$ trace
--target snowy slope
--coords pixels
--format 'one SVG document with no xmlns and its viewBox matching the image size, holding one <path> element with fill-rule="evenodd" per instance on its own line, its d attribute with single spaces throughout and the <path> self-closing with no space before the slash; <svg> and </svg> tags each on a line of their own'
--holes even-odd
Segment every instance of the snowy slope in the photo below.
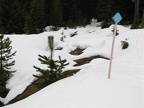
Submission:
<svg viewBox="0 0 144 108">
<path fill-rule="evenodd" d="M 18 71 L 14 75 L 9 81 L 7 85 L 10 91 L 5 99 L 1 99 L 5 104 L 14 98 L 19 94 L 23 92 L 28 85 L 35 79 L 32 75 L 37 73 L 33 67 L 33 65 L 45 68 L 38 60 L 38 54 L 45 55 L 49 56 L 49 51 L 47 45 L 47 36 L 51 35 L 55 35 L 55 48 L 62 47 L 64 48 L 60 51 L 61 50 L 56 50 L 54 54 L 54 59 L 57 59 L 60 54 L 63 59 L 67 59 L 70 64 L 66 69 L 81 69 L 78 73 L 71 77 L 61 80 L 50 85 L 38 92 L 27 98 L 23 100 L 8 106 L 3 107 L 6 108 L 64 108 L 144 108 L 144 86 L 143 88 L 144 80 L 144 70 L 143 66 L 144 56 L 143 58 L 144 50 L 144 29 L 135 30 L 131 30 L 122 26 L 118 26 L 119 32 L 120 34 L 116 37 L 111 77 L 111 79 L 107 79 L 109 64 L 109 60 L 101 59 L 102 58 L 92 60 L 89 64 L 86 64 L 81 66 L 73 67 L 75 63 L 73 60 L 91 56 L 96 55 L 101 55 L 109 58 L 110 54 L 112 39 L 112 31 L 111 33 L 112 25 L 110 28 L 102 29 L 89 25 L 88 27 L 82 28 L 63 30 L 62 29 L 56 32 L 45 32 L 41 34 L 37 35 L 8 35 L 12 40 L 13 50 L 18 52 L 14 58 L 16 60 L 16 64 L 13 68 Z M 82 55 L 71 55 L 68 53 L 77 47 L 86 48 Z M 129 45 L 129 49 L 122 50 L 121 45 L 121 41 L 125 41 L 123 40 L 128 39 Z M 66 36 L 63 43 L 60 40 L 62 30 Z M 77 30 L 79 35 L 73 37 L 68 36 L 72 33 Z"/>
</svg>

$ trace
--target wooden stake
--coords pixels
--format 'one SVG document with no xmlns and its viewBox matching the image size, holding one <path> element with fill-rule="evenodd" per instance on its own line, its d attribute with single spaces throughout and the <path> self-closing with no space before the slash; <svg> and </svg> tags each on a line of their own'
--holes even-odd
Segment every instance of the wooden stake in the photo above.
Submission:
<svg viewBox="0 0 144 108">
<path fill-rule="evenodd" d="M 110 61 L 109 66 L 108 79 L 110 79 L 111 72 L 112 64 L 113 55 L 114 47 L 115 40 L 117 27 L 117 24 L 115 24 L 114 29 L 113 38 L 111 52 Z"/>
</svg>

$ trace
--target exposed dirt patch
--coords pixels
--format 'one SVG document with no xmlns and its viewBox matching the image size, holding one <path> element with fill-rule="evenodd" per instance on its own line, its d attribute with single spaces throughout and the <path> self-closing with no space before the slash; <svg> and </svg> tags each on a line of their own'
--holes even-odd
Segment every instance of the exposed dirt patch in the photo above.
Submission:
<svg viewBox="0 0 144 108">
<path fill-rule="evenodd" d="M 58 48 L 54 49 L 56 50 L 62 50 L 64 48 L 60 47 Z"/>
<path fill-rule="evenodd" d="M 19 95 L 8 103 L 7 105 L 10 104 L 14 103 L 23 99 L 24 99 L 33 94 L 40 90 L 37 86 L 36 84 L 43 84 L 45 80 L 42 78 L 38 78 L 40 79 L 35 80 L 32 84 L 27 87 L 23 93 Z M 73 70 L 69 70 L 65 71 L 63 77 L 66 78 L 64 77 L 69 77 L 78 72 L 79 70 L 80 69 L 77 69 Z"/>
<path fill-rule="evenodd" d="M 81 70 L 79 69 L 74 69 L 72 70 L 68 70 L 66 71 L 68 74 L 75 74 L 79 71 Z M 73 75 L 71 75 L 71 76 L 72 76 Z"/>
<path fill-rule="evenodd" d="M 88 63 L 92 60 L 98 58 L 103 58 L 108 60 L 110 59 L 99 55 L 94 55 L 96 56 L 87 57 L 75 60 L 74 61 L 78 64 L 73 65 L 76 66 L 80 66 Z M 82 54 L 85 49 L 84 47 L 83 49 L 78 47 L 77 48 L 69 53 L 72 55 L 78 55 Z"/>
<path fill-rule="evenodd" d="M 69 53 L 72 55 L 79 55 L 83 53 L 83 50 L 86 50 L 84 49 L 82 49 L 78 47 L 79 48 L 77 48 Z"/>
<path fill-rule="evenodd" d="M 33 94 L 38 91 L 38 89 L 35 84 L 31 83 L 33 84 L 29 85 L 23 93 L 19 95 L 8 103 L 9 104 L 11 104 L 21 100 Z M 38 80 L 34 81 L 36 82 L 42 82 L 42 80 L 40 79 Z"/>
<path fill-rule="evenodd" d="M 29 85 L 23 93 L 19 95 L 8 103 L 9 104 L 11 104 L 21 100 L 33 94 L 39 90 L 35 84 L 36 82 L 36 84 L 40 84 L 44 82 L 44 79 L 40 78 L 42 79 L 39 79 L 35 81 L 30 85 Z M 73 66 L 78 66 L 83 65 L 88 63 L 92 60 L 98 58 L 103 58 L 109 60 L 109 58 L 106 58 L 99 55 L 94 56 L 88 57 L 85 58 L 74 60 L 77 64 Z M 79 69 L 75 69 L 71 70 L 68 70 L 64 72 L 64 78 L 67 77 L 71 76 L 78 72 L 79 71 L 81 70 Z M 75 50 L 70 52 L 70 54 L 75 55 L 79 55 L 83 53 L 84 52 L 82 51 L 86 49 L 76 48 Z M 57 50 L 63 50 L 60 48 L 58 49 L 54 49 Z"/>
<path fill-rule="evenodd" d="M 97 56 L 93 56 L 80 59 L 74 60 L 77 64 L 73 65 L 76 66 L 80 66 L 86 64 L 90 62 L 94 59 L 99 58 L 103 58 L 109 60 L 109 58 L 103 57 L 99 55 L 95 55 Z"/>
</svg>

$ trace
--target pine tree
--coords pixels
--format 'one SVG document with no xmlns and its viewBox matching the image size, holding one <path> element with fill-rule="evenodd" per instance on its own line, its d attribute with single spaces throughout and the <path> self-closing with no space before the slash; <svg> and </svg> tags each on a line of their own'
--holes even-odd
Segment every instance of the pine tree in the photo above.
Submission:
<svg viewBox="0 0 144 108">
<path fill-rule="evenodd" d="M 46 22 L 46 25 L 49 25 L 50 12 L 50 1 L 52 0 L 45 0 L 44 3 L 45 3 L 45 7 L 46 19 L 45 18 Z"/>
<path fill-rule="evenodd" d="M 44 0 L 34 0 L 32 3 L 32 8 L 31 6 L 32 10 L 31 10 L 33 14 L 33 19 L 35 22 L 35 23 L 37 30 L 38 33 L 43 31 L 43 30 L 46 26 L 46 17 L 45 4 Z"/>
<path fill-rule="evenodd" d="M 97 9 L 98 19 L 102 21 L 109 22 L 111 19 L 111 1 L 109 0 L 104 0 L 106 1 L 99 0 L 99 1 L 96 11 Z"/>
<path fill-rule="evenodd" d="M 134 0 L 135 4 L 134 16 L 134 20 L 131 28 L 134 29 L 138 28 L 140 22 L 139 21 L 139 0 Z"/>
<path fill-rule="evenodd" d="M 27 34 L 38 33 L 42 32 L 44 28 L 45 26 L 46 28 L 46 14 L 44 0 L 34 0 L 31 2 L 30 9 L 26 14 L 25 21 L 25 25 L 24 29 Z"/>
<path fill-rule="evenodd" d="M 25 22 L 24 14 L 25 16 L 24 12 L 21 2 L 18 0 L 13 0 L 12 3 L 13 1 L 13 6 L 11 7 L 12 11 L 10 13 L 12 18 L 12 22 L 13 22 L 11 26 L 13 29 L 12 28 L 12 33 L 16 33 L 20 34 L 24 33 L 24 29 L 23 31 L 24 25 L 24 20 Z"/>
<path fill-rule="evenodd" d="M 97 5 L 99 4 L 98 0 L 80 0 L 81 4 L 80 2 L 81 11 L 82 11 L 83 20 L 85 20 L 86 24 L 90 23 L 91 19 L 95 17 L 96 15 L 95 14 Z M 103 0 L 103 1 L 104 1 L 105 0 Z"/>
<path fill-rule="evenodd" d="M 72 8 L 73 0 L 60 0 L 62 1 L 61 4 L 62 2 L 62 6 L 63 20 L 63 25 L 66 26 L 70 26 L 72 24 L 71 17 L 71 12 Z"/>
<path fill-rule="evenodd" d="M 61 26 L 63 22 L 63 16 L 62 12 L 61 1 L 59 0 L 51 0 L 50 13 L 50 23 L 49 21 L 50 25 L 57 27 L 56 28 Z"/>
<path fill-rule="evenodd" d="M 144 28 L 144 0 L 139 0 L 139 15 L 140 23 L 139 28 Z"/>
<path fill-rule="evenodd" d="M 26 34 L 30 34 L 37 33 L 37 31 L 36 26 L 32 17 L 31 13 L 27 13 L 26 17 L 25 18 L 25 23 L 24 30 Z"/>
<path fill-rule="evenodd" d="M 34 66 L 34 67 L 36 70 L 37 71 L 41 73 L 38 75 L 34 75 L 34 77 L 38 78 L 42 78 L 44 79 L 44 83 L 40 84 L 39 87 L 42 88 L 48 85 L 61 79 L 65 77 L 64 74 L 63 67 L 64 69 L 66 65 L 67 65 L 69 64 L 65 62 L 68 62 L 64 59 L 63 61 L 59 55 L 59 60 L 53 60 L 53 56 L 54 46 L 53 42 L 54 38 L 53 36 L 49 36 L 48 39 L 48 43 L 50 51 L 50 57 L 39 55 L 38 54 L 39 58 L 38 60 L 42 63 L 41 64 L 47 65 L 47 69 L 42 69 L 38 67 Z"/>
<path fill-rule="evenodd" d="M 144 28 L 144 11 L 143 9 L 143 13 L 142 20 L 140 26 L 140 28 Z"/>
<path fill-rule="evenodd" d="M 1 35 L 0 38 L 1 42 L 0 40 L 0 95 L 1 97 L 5 97 L 8 91 L 6 88 L 6 83 L 11 77 L 13 72 L 16 72 L 9 69 L 11 69 L 11 65 L 12 67 L 15 63 L 15 62 L 12 57 L 14 56 L 16 52 L 13 53 L 11 52 L 12 48 L 10 38 L 8 38 L 8 37 L 4 39 L 4 35 Z"/>
<path fill-rule="evenodd" d="M 0 12 L 1 16 L 0 15 L 2 22 L 1 22 L 3 29 L 3 33 L 9 33 L 7 34 L 14 33 L 21 33 L 25 32 L 23 30 L 24 23 L 24 19 L 23 15 L 21 11 L 22 11 L 20 3 L 20 1 L 16 0 L 1 0 L 0 2 L 1 8 Z"/>
<path fill-rule="evenodd" d="M 80 8 L 80 4 L 77 2 L 79 1 L 73 0 L 71 11 L 70 17 L 71 21 L 70 19 L 71 22 L 71 25 L 67 25 L 70 26 L 78 26 L 83 25 L 82 12 Z"/>
<path fill-rule="evenodd" d="M 1 21 L 0 30 L 3 30 L 3 33 L 8 33 L 6 34 L 15 33 L 23 33 L 25 32 L 30 34 L 34 33 L 38 33 L 42 32 L 44 27 L 49 25 L 58 26 L 56 27 L 63 26 L 68 26 L 75 25 L 75 26 L 79 25 L 84 22 L 86 24 L 90 23 L 91 19 L 94 18 L 98 19 L 98 21 L 110 22 L 112 17 L 116 12 L 120 12 L 124 20 L 120 23 L 123 24 L 132 24 L 134 19 L 134 6 L 136 4 L 131 1 L 133 0 L 0 0 L 0 19 Z M 139 10 L 139 16 L 137 13 L 137 18 L 135 16 L 135 19 L 139 18 L 137 19 L 141 20 L 142 18 L 143 12 L 144 0 L 139 0 L 139 9 L 135 7 L 135 9 Z M 142 22 L 137 20 L 136 20 L 134 21 L 137 22 Z"/>
<path fill-rule="evenodd" d="M 1 17 L 0 15 L 1 19 L 1 27 L 3 27 L 3 32 L 5 33 L 9 33 L 7 32 L 11 31 L 11 27 L 10 29 L 9 25 L 12 25 L 11 21 L 10 17 L 11 19 L 10 14 L 10 5 L 9 4 L 11 1 L 8 2 L 8 0 L 1 0 L 0 2 L 1 8 L 0 13 L 1 11 Z M 11 5 L 12 5 L 12 4 L 11 3 Z M 6 13 L 7 13 L 7 14 L 6 15 Z"/>
<path fill-rule="evenodd" d="M 1 6 L 1 1 L 0 4 L 0 33 L 2 33 L 2 14 L 1 16 L 2 12 L 1 9 L 2 11 Z"/>
<path fill-rule="evenodd" d="M 126 1 L 118 0 L 113 0 L 114 5 L 113 3 L 112 8 L 113 6 L 112 10 L 114 11 L 113 15 L 118 12 L 121 14 L 123 19 L 120 23 L 121 24 L 131 24 L 133 20 L 133 17 L 134 13 L 133 15 L 134 11 L 133 13 L 134 7 L 134 3 L 130 0 L 124 0 Z"/>
</svg>

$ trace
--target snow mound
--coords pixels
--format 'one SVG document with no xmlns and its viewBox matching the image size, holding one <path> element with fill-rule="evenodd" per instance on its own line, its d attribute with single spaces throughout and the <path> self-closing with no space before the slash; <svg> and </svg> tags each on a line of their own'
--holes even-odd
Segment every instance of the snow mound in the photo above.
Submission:
<svg viewBox="0 0 144 108">
<path fill-rule="evenodd" d="M 61 34 L 62 30 L 56 31 L 46 32 L 36 35 L 5 35 L 12 39 L 13 50 L 18 51 L 15 57 L 16 63 L 13 68 L 18 71 L 14 75 L 8 82 L 7 87 L 11 90 L 5 99 L 0 99 L 2 101 L 6 104 L 7 103 L 25 90 L 26 87 L 32 83 L 35 79 L 32 75 L 37 73 L 33 66 L 33 65 L 43 67 L 38 60 L 38 54 L 45 55 L 49 56 L 49 50 L 47 50 L 47 36 L 51 35 L 55 35 L 55 47 L 62 47 L 62 50 L 55 50 L 54 59 L 57 59 L 59 55 L 62 56 L 62 59 L 67 59 L 70 64 L 65 70 L 70 69 L 80 68 L 81 69 L 78 73 L 73 76 L 56 82 L 52 84 L 32 95 L 25 99 L 11 105 L 6 106 L 2 108 L 68 108 L 144 108 L 144 86 L 143 88 L 144 80 L 144 67 L 143 69 L 144 61 L 144 29 L 135 30 L 131 30 L 128 28 L 122 26 L 118 26 L 119 34 L 116 38 L 114 50 L 113 62 L 112 67 L 111 79 L 107 79 L 109 64 L 109 60 L 107 60 L 100 58 L 92 60 L 90 63 L 80 66 L 76 67 L 72 66 L 76 63 L 73 60 L 91 56 L 96 55 L 102 55 L 108 58 L 110 57 L 110 54 L 113 35 L 111 31 L 113 26 L 105 29 L 101 29 L 98 27 L 88 25 L 84 28 L 77 28 L 78 33 L 75 37 L 70 37 L 70 33 L 76 30 L 71 29 L 63 30 L 63 31 L 66 36 L 64 42 L 60 41 Z M 68 53 L 78 47 L 85 49 L 81 55 L 72 55 Z M 123 50 L 121 45 L 121 41 L 125 40 L 126 38 L 130 46 L 128 48 Z"/>
</svg>

